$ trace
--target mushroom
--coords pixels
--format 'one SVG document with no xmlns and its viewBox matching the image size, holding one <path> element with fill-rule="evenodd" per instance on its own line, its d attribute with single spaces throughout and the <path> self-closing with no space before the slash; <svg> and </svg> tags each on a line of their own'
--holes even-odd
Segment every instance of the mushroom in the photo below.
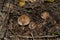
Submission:
<svg viewBox="0 0 60 40">
<path fill-rule="evenodd" d="M 36 27 L 36 23 L 34 22 L 30 22 L 29 27 L 31 29 L 35 29 Z"/>
<path fill-rule="evenodd" d="M 49 13 L 47 12 L 43 12 L 41 15 L 42 20 L 43 19 L 46 19 L 50 17 Z"/>
<path fill-rule="evenodd" d="M 30 17 L 29 16 L 24 14 L 25 15 L 20 15 L 22 16 L 18 17 L 18 24 L 21 25 L 28 25 L 30 22 Z"/>
</svg>

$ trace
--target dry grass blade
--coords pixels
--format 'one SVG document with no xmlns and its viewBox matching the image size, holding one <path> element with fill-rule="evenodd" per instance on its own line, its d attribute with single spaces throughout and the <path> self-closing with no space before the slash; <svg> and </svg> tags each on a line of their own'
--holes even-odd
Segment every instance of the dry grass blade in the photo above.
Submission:
<svg viewBox="0 0 60 40">
<path fill-rule="evenodd" d="M 33 39 L 38 38 L 55 38 L 60 36 L 57 35 L 52 35 L 40 36 L 36 36 L 32 37 L 30 36 L 25 36 L 17 35 L 18 37 L 27 38 L 35 38 Z M 11 36 L 9 37 L 15 37 L 13 36 L 15 35 Z"/>
</svg>

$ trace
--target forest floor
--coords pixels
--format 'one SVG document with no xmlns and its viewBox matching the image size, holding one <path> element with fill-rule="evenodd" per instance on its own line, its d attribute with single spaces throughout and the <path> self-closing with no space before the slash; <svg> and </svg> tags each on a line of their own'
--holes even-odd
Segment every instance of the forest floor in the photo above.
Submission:
<svg viewBox="0 0 60 40">
<path fill-rule="evenodd" d="M 37 0 L 34 4 L 34 1 L 33 3 L 29 2 L 25 2 L 27 3 L 22 7 L 21 8 L 18 4 L 19 1 L 15 0 L 0 0 L 0 40 L 47 40 L 47 37 L 50 38 L 54 38 L 54 40 L 60 40 L 55 38 L 58 36 L 60 36 L 60 0 L 56 0 L 53 2 L 42 2 Z M 29 16 L 27 17 L 31 19 L 29 19 L 31 21 L 28 21 L 29 23 L 25 25 L 22 25 L 18 23 L 18 18 L 21 16 L 24 15 Z M 43 13 L 44 16 L 42 16 L 43 11 L 44 12 L 47 12 L 46 17 Z M 38 39 L 40 38 L 45 38 L 43 39 Z M 28 20 L 27 18 L 24 20 Z M 49 16 L 50 17 L 47 16 L 48 14 Z M 53 39 L 49 39 L 51 40 Z M 46 18 L 48 19 L 45 19 Z M 27 39 L 24 39 L 25 38 Z"/>
</svg>

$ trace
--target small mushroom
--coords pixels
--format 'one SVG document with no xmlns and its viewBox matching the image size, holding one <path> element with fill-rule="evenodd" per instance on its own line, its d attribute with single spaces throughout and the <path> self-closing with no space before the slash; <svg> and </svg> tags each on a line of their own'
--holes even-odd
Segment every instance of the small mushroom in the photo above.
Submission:
<svg viewBox="0 0 60 40">
<path fill-rule="evenodd" d="M 30 17 L 27 15 L 20 15 L 22 16 L 18 17 L 18 24 L 21 25 L 28 25 L 30 22 Z"/>
<path fill-rule="evenodd" d="M 31 22 L 29 25 L 30 30 L 31 29 L 35 29 L 36 27 L 36 23 L 35 22 Z"/>
<path fill-rule="evenodd" d="M 41 15 L 42 20 L 43 19 L 46 19 L 50 17 L 49 13 L 47 12 L 43 12 Z"/>
</svg>

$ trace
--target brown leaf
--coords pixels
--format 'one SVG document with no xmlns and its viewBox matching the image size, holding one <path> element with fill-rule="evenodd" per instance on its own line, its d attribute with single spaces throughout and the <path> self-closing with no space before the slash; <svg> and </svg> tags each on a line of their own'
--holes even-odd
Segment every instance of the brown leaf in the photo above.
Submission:
<svg viewBox="0 0 60 40">
<path fill-rule="evenodd" d="M 19 6 L 22 7 L 25 5 L 25 0 L 20 0 L 19 2 Z"/>
</svg>

